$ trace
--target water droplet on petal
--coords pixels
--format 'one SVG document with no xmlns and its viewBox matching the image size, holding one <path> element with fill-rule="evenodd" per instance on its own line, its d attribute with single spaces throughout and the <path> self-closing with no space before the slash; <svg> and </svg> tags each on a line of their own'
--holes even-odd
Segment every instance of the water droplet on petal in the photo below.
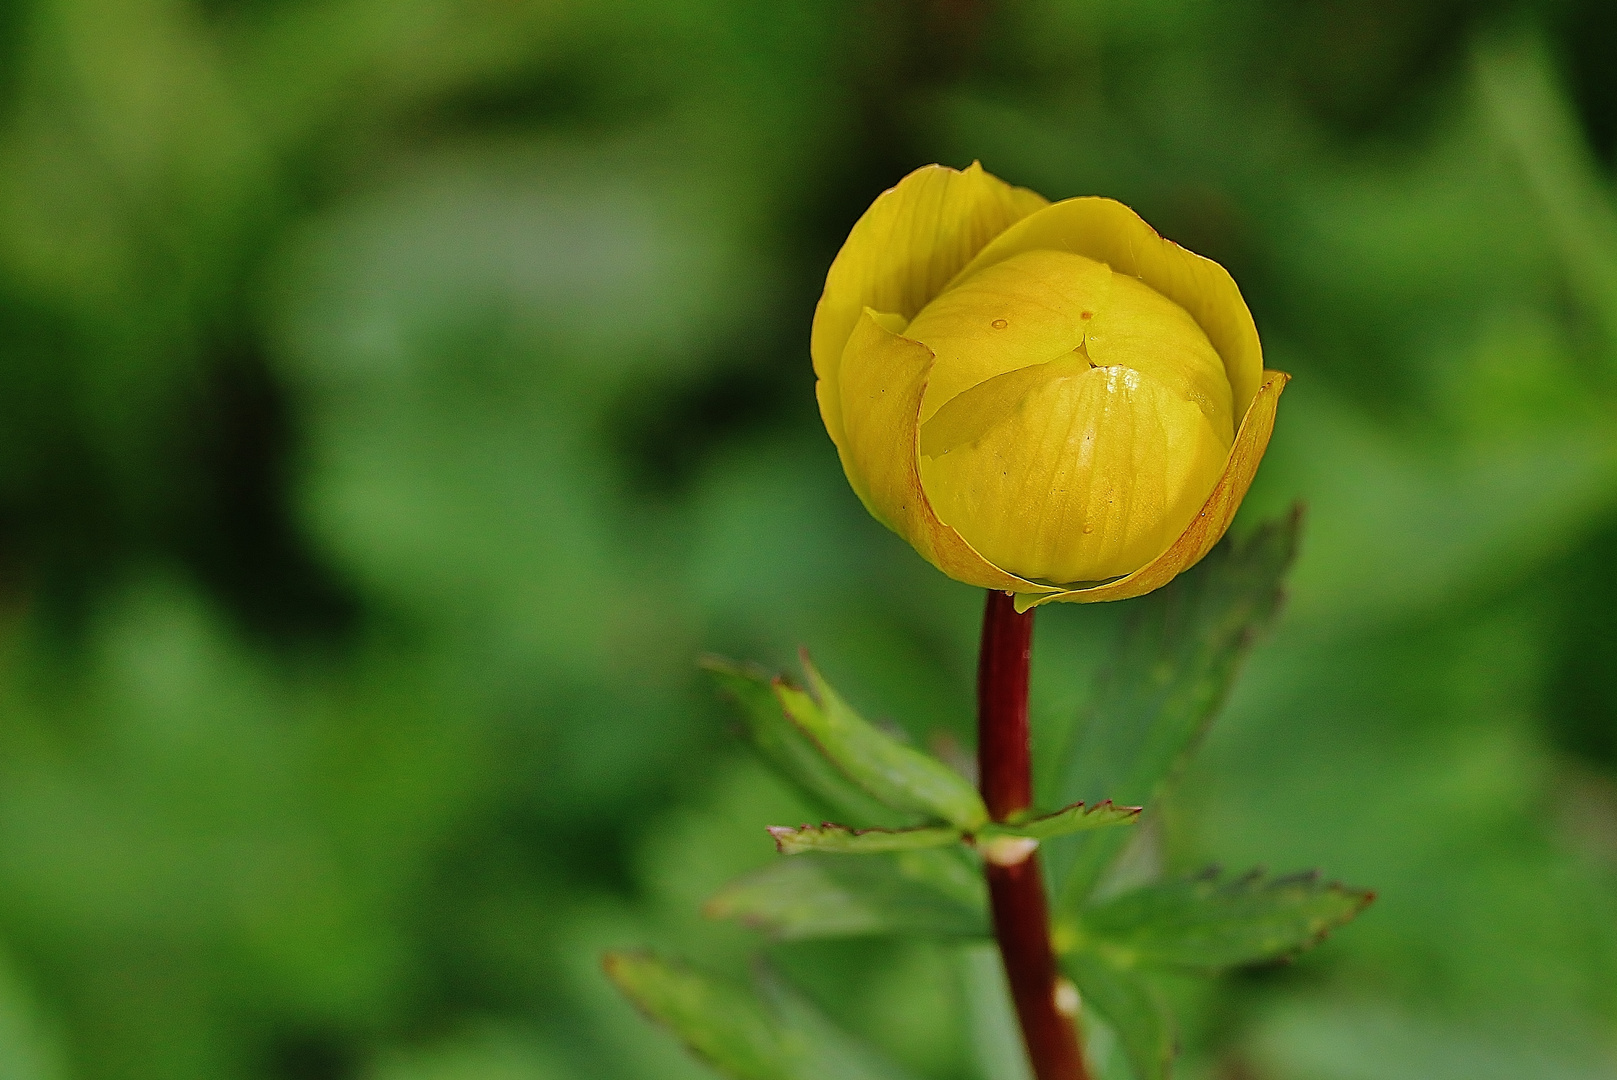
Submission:
<svg viewBox="0 0 1617 1080">
<path fill-rule="evenodd" d="M 991 325 L 993 329 L 1000 330 L 1007 328 L 1008 324 L 1008 319 L 1000 318 L 992 321 Z"/>
</svg>

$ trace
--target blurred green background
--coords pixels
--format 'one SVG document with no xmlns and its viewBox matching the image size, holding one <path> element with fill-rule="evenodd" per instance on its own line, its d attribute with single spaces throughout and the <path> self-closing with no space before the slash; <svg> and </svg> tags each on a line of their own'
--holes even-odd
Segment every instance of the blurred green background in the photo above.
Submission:
<svg viewBox="0 0 1617 1080">
<path fill-rule="evenodd" d="M 978 593 L 942 578 L 866 516 L 847 488 L 813 405 L 807 326 L 826 266 L 869 199 L 917 164 L 971 162 L 1053 197 L 1102 192 L 1126 200 L 1167 235 L 1228 265 L 1250 299 L 1272 365 L 1296 374 L 1245 522 L 1306 499 L 1310 522 L 1289 603 L 1167 815 L 1167 869 L 1313 866 L 1381 894 L 1369 913 L 1298 964 L 1182 989 L 1187 1077 L 1214 1080 L 1588 1080 L 1617 1077 L 1617 95 L 1617 9 L 1600 0 L 34 0 L 0 4 L 0 1079 L 692 1079 L 706 1074 L 616 997 L 597 968 L 603 947 L 651 944 L 737 971 L 757 942 L 696 912 L 721 881 L 772 857 L 762 824 L 800 819 L 793 797 L 744 754 L 692 663 L 706 649 L 785 665 L 800 642 L 868 712 L 968 741 Z M 968 1080 L 957 966 L 941 947 L 863 942 L 772 950 L 821 1005 L 925 1078 Z M 1035 664 L 1040 747 L 1057 743 L 1119 612 L 1071 605 L 1043 611 Z"/>
</svg>

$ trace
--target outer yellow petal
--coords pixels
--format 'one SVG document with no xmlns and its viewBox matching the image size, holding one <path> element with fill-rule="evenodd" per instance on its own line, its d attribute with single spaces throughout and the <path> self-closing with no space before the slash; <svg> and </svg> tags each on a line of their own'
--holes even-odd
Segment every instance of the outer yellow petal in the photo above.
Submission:
<svg viewBox="0 0 1617 1080">
<path fill-rule="evenodd" d="M 920 168 L 881 195 L 857 222 L 832 265 L 812 323 L 811 352 L 819 382 L 816 389 L 824 421 L 834 442 L 841 446 L 843 439 L 839 369 L 844 349 L 865 308 L 898 314 L 909 321 L 983 246 L 1015 222 L 1049 203 L 1034 192 L 1006 184 L 974 164 L 964 172 L 936 165 Z"/>
<path fill-rule="evenodd" d="M 1290 376 L 1282 372 L 1268 370 L 1244 418 L 1222 475 L 1194 520 L 1164 553 L 1137 571 L 1104 584 L 1042 596 L 1019 597 L 1018 606 L 1023 609 L 1049 601 L 1088 602 L 1120 600 L 1139 596 L 1161 587 L 1203 558 L 1226 532 L 1248 490 L 1269 441 L 1273 428 L 1278 400 Z"/>
<path fill-rule="evenodd" d="M 923 490 L 918 465 L 919 414 L 933 355 L 926 346 L 895 334 L 882 326 L 874 312 L 865 312 L 856 325 L 842 354 L 840 388 L 847 428 L 837 445 L 849 480 L 873 516 L 906 539 L 925 558 L 954 579 L 984 588 L 1031 594 L 1055 591 L 1000 570 L 977 553 L 955 530 L 939 521 Z"/>
<path fill-rule="evenodd" d="M 960 272 L 960 279 L 1021 252 L 1043 249 L 1065 250 L 1109 264 L 1115 272 L 1134 276 L 1186 310 L 1204 331 L 1224 363 L 1233 395 L 1234 415 L 1246 415 L 1264 377 L 1261 349 L 1254 323 L 1236 284 L 1224 268 L 1163 238 L 1129 208 L 1114 200 L 1098 197 L 1082 197 L 1052 204 L 1012 225 L 990 242 Z"/>
</svg>

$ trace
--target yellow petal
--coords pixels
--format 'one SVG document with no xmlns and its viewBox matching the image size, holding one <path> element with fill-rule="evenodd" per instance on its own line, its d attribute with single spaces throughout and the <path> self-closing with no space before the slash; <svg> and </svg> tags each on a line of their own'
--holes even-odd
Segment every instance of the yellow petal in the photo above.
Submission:
<svg viewBox="0 0 1617 1080">
<path fill-rule="evenodd" d="M 1019 593 L 1039 593 L 1056 591 L 1009 574 L 984 559 L 953 529 L 939 521 L 922 487 L 917 458 L 919 411 L 933 357 L 927 347 L 884 328 L 874 312 L 864 312 L 853 330 L 842 357 L 840 386 L 846 429 L 837 447 L 850 482 L 872 514 L 915 547 L 921 555 L 953 579 L 981 587 Z"/>
<path fill-rule="evenodd" d="M 1246 494 L 1268 444 L 1273 428 L 1278 400 L 1290 376 L 1282 372 L 1267 370 L 1238 432 L 1224 470 L 1212 492 L 1191 522 L 1167 550 L 1141 569 L 1113 581 L 1083 589 L 1065 591 L 1050 595 L 1018 597 L 1018 607 L 1025 609 L 1047 601 L 1092 602 L 1126 599 L 1154 591 L 1200 560 L 1222 538 Z"/>
<path fill-rule="evenodd" d="M 920 417 L 925 425 L 943 404 L 966 390 L 1009 371 L 1054 360 L 1084 344 L 1090 322 L 1109 300 L 1112 272 L 1102 263 L 1065 252 L 1044 250 L 1021 253 L 960 280 L 927 305 L 903 334 L 928 346 L 936 356 Z"/>
<path fill-rule="evenodd" d="M 1019 577 L 1063 583 L 1098 581 L 1130 573 L 1166 549 L 1191 521 L 1218 480 L 1230 446 L 1197 404 L 1144 373 L 1124 367 L 1092 368 L 1079 357 L 1000 375 L 952 399 L 922 430 L 921 475 L 924 489 L 942 522 L 954 527 L 984 558 Z"/>
<path fill-rule="evenodd" d="M 1117 273 L 1135 277 L 1188 312 L 1204 332 L 1222 359 L 1233 394 L 1233 414 L 1245 416 L 1264 378 L 1260 345 L 1252 318 L 1232 278 L 1221 266 L 1165 240 L 1128 207 L 1109 198 L 1087 197 L 1060 201 L 1019 220 L 986 245 L 959 273 L 960 282 L 984 268 L 1026 251 L 1049 249 L 1072 252 L 1107 264 Z"/>
<path fill-rule="evenodd" d="M 1221 449 L 1227 453 L 1234 436 L 1236 421 L 1233 411 L 1232 392 L 1221 358 L 1199 326 L 1185 310 L 1135 278 L 1118 273 L 1107 300 L 1091 321 L 1085 343 L 1085 354 L 1096 367 L 1122 366 L 1140 371 L 1179 398 L 1196 402 L 1221 440 Z"/>
<path fill-rule="evenodd" d="M 963 172 L 933 164 L 914 171 L 877 199 L 856 224 L 828 272 L 825 288 L 815 312 L 810 347 L 818 381 L 816 392 L 828 431 L 840 448 L 843 435 L 838 371 L 845 346 L 866 307 L 912 319 L 993 236 L 1048 203 L 1041 195 L 1005 183 L 974 164 Z"/>
</svg>

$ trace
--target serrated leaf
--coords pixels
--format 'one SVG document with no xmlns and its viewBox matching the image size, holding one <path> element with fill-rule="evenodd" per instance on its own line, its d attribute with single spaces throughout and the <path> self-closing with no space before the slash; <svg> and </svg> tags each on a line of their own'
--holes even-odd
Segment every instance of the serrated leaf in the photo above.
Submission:
<svg viewBox="0 0 1617 1080">
<path fill-rule="evenodd" d="M 1279 606 L 1282 580 L 1294 556 L 1301 517 L 1296 510 L 1287 518 L 1265 524 L 1243 540 L 1227 537 L 1199 565 L 1152 594 L 1133 602 L 1133 609 L 1096 692 L 1074 726 L 1056 782 L 1057 795 L 1066 802 L 1109 800 L 1149 807 L 1173 777 L 1224 700 L 1257 631 L 1269 623 Z M 1078 838 L 1047 852 L 1047 863 L 1059 894 L 1070 907 L 1083 902 L 1126 841 L 1128 834 L 1112 830 Z"/>
<path fill-rule="evenodd" d="M 1142 808 L 1127 806 L 1114 806 L 1109 799 L 1093 806 L 1077 803 L 1052 813 L 1016 822 L 991 824 L 980 829 L 976 835 L 980 838 L 990 838 L 997 835 L 1025 837 L 1043 841 L 1083 831 L 1136 822 Z"/>
<path fill-rule="evenodd" d="M 782 1040 L 778 1024 L 751 994 L 707 977 L 682 964 L 663 960 L 648 952 L 612 952 L 602 959 L 607 976 L 646 1014 L 676 1035 L 691 1051 L 732 1080 L 787 1080 L 790 1076 L 790 1048 Z"/>
<path fill-rule="evenodd" d="M 761 968 L 755 972 L 755 988 L 745 988 L 707 976 L 682 963 L 665 960 L 646 952 L 613 952 L 603 957 L 603 966 L 614 983 L 651 1018 L 666 1027 L 693 1052 L 731 1080 L 906 1080 L 908 1075 L 829 1022 L 817 1008 L 773 974 Z"/>
<path fill-rule="evenodd" d="M 1222 880 L 1213 872 L 1189 879 L 1147 886 L 1083 911 L 1078 920 L 1078 940 L 1095 944 L 1119 959 L 1146 966 L 1216 969 L 1288 958 L 1310 947 L 1335 928 L 1351 920 L 1373 900 L 1373 894 L 1320 880 L 1316 872 L 1271 879 L 1256 871 L 1234 880 Z"/>
<path fill-rule="evenodd" d="M 1062 958 L 1062 966 L 1078 987 L 1083 1009 L 1095 1009 L 1112 1027 L 1137 1080 L 1167 1080 L 1177 1051 L 1175 1030 L 1171 1014 L 1157 989 L 1141 974 L 1117 965 L 1104 956 L 1093 953 L 1073 953 Z"/>
<path fill-rule="evenodd" d="M 959 829 L 947 826 L 928 826 L 906 829 L 852 829 L 836 823 L 826 823 L 819 826 L 770 826 L 767 830 L 774 839 L 780 854 L 792 855 L 816 852 L 854 854 L 881 854 L 946 846 L 960 841 L 963 835 Z"/>
<path fill-rule="evenodd" d="M 725 886 L 703 907 L 707 917 L 738 920 L 779 940 L 795 940 L 900 934 L 951 937 L 987 935 L 986 900 L 981 878 L 949 851 L 935 850 L 869 857 L 865 856 L 812 854 L 773 863 Z"/>
<path fill-rule="evenodd" d="M 903 744 L 862 718 L 835 692 L 804 653 L 802 662 L 815 697 L 778 680 L 775 690 L 787 714 L 849 778 L 874 797 L 892 808 L 939 818 L 969 831 L 989 822 L 988 812 L 974 785 L 936 758 Z"/>
<path fill-rule="evenodd" d="M 700 665 L 709 672 L 720 692 L 736 704 L 752 746 L 778 773 L 833 816 L 880 825 L 905 824 L 904 816 L 878 801 L 854 783 L 820 751 L 819 747 L 787 716 L 775 688 L 775 677 L 762 669 L 715 656 L 704 657 Z"/>
</svg>

